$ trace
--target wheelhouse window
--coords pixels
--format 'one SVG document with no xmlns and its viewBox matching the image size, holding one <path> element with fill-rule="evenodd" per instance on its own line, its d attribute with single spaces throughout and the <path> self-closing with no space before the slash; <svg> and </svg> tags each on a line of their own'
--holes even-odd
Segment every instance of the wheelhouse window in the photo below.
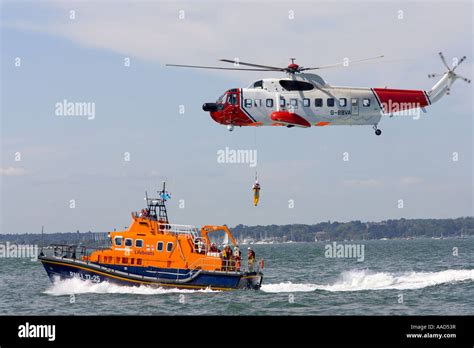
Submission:
<svg viewBox="0 0 474 348">
<path fill-rule="evenodd" d="M 143 246 L 143 240 L 141 239 L 137 239 L 135 242 L 135 246 L 138 248 L 142 248 Z"/>
<path fill-rule="evenodd" d="M 314 89 L 314 88 L 313 84 L 306 82 L 302 81 L 288 80 L 280 80 L 279 82 L 282 88 L 283 88 L 288 91 L 308 91 Z"/>
<path fill-rule="evenodd" d="M 335 103 L 334 98 L 328 98 L 327 101 L 327 106 L 330 107 L 334 107 Z"/>
<path fill-rule="evenodd" d="M 266 107 L 271 108 L 273 107 L 273 99 L 266 99 Z"/>
<path fill-rule="evenodd" d="M 125 239 L 125 246 L 130 247 L 134 246 L 133 245 L 133 239 L 129 238 Z"/>
<path fill-rule="evenodd" d="M 310 105 L 310 99 L 308 98 L 304 98 L 303 101 L 303 106 L 305 107 L 309 107 Z"/>
<path fill-rule="evenodd" d="M 323 105 L 323 99 L 321 98 L 316 98 L 315 101 L 315 106 L 318 107 L 322 107 Z"/>
<path fill-rule="evenodd" d="M 260 99 L 255 99 L 254 102 L 255 107 L 261 107 L 262 103 L 262 100 Z"/>
<path fill-rule="evenodd" d="M 252 99 L 245 99 L 244 102 L 245 107 L 247 108 L 251 108 L 252 106 Z"/>
<path fill-rule="evenodd" d="M 363 106 L 365 107 L 369 107 L 370 105 L 370 99 L 366 98 L 364 98 L 363 101 Z"/>
<path fill-rule="evenodd" d="M 167 245 L 167 251 L 170 252 L 173 250 L 173 244 L 172 242 L 168 242 Z"/>
<path fill-rule="evenodd" d="M 122 237 L 115 237 L 114 240 L 116 246 L 122 246 Z"/>
<path fill-rule="evenodd" d="M 160 241 L 160 242 L 157 243 L 157 251 L 161 252 L 162 250 L 163 252 L 164 243 Z"/>
<path fill-rule="evenodd" d="M 345 98 L 339 98 L 339 106 L 342 107 L 346 107 L 347 105 L 347 99 Z"/>
</svg>

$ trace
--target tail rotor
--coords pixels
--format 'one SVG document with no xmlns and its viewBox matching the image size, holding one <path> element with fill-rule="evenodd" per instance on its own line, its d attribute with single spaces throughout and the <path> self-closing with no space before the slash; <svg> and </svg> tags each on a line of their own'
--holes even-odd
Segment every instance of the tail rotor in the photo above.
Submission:
<svg viewBox="0 0 474 348">
<path fill-rule="evenodd" d="M 440 58 L 447 70 L 444 74 L 428 74 L 428 78 L 433 78 L 442 76 L 442 77 L 446 76 L 446 94 L 449 95 L 451 90 L 452 83 L 457 79 L 463 80 L 464 81 L 471 84 L 471 80 L 455 73 L 454 71 L 456 70 L 461 63 L 465 61 L 466 57 L 467 56 L 463 56 L 458 62 L 454 63 L 452 68 L 450 68 L 442 52 L 439 52 L 439 54 Z"/>
</svg>

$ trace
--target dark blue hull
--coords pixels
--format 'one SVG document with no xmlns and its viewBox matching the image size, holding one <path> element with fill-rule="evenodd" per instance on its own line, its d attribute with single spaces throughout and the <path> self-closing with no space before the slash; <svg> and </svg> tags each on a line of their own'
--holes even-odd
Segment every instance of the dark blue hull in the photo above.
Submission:
<svg viewBox="0 0 474 348">
<path fill-rule="evenodd" d="M 215 290 L 252 289 L 259 289 L 261 285 L 263 276 L 261 272 L 233 272 L 173 269 L 167 269 L 135 267 L 128 267 L 108 265 L 102 265 L 71 259 L 56 257 L 44 257 L 39 257 L 51 281 L 56 277 L 63 279 L 77 278 L 97 283 L 105 281 L 121 285 L 134 286 L 147 285 L 161 287 L 169 287 L 187 289 L 204 289 L 209 288 Z"/>
</svg>

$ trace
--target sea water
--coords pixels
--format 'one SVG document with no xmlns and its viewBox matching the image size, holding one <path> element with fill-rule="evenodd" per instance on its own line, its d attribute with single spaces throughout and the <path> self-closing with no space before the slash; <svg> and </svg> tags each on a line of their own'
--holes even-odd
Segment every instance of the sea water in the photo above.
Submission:
<svg viewBox="0 0 474 348">
<path fill-rule="evenodd" d="M 19 315 L 271 315 L 474 315 L 474 238 L 433 240 L 429 239 L 356 241 L 347 243 L 364 244 L 364 260 L 350 257 L 327 257 L 328 242 L 253 245 L 258 260 L 264 257 L 265 263 L 263 285 L 260 291 L 246 290 L 227 291 L 162 289 L 147 286 L 129 287 L 105 283 L 96 284 L 82 281 L 78 279 L 50 281 L 40 262 L 17 258 L 0 258 L 0 314 Z"/>
</svg>

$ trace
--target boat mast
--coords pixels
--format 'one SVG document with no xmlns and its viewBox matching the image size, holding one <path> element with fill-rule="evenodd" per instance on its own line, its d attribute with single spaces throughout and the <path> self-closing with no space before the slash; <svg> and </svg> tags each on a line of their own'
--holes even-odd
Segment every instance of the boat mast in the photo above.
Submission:
<svg viewBox="0 0 474 348">
<path fill-rule="evenodd" d="M 164 223 L 169 224 L 169 222 L 165 202 L 171 197 L 168 191 L 166 191 L 166 184 L 167 183 L 163 182 L 163 188 L 161 191 L 157 191 L 159 196 L 156 198 L 149 198 L 146 191 L 145 194 L 145 198 L 149 212 L 150 216 Z"/>
<path fill-rule="evenodd" d="M 158 213 L 158 219 L 168 224 L 169 223 L 167 213 L 166 207 L 165 203 L 167 199 L 167 197 L 170 197 L 168 192 L 166 190 L 166 183 L 164 180 L 163 184 L 163 188 L 161 192 L 159 192 L 158 207 L 159 208 Z"/>
</svg>

